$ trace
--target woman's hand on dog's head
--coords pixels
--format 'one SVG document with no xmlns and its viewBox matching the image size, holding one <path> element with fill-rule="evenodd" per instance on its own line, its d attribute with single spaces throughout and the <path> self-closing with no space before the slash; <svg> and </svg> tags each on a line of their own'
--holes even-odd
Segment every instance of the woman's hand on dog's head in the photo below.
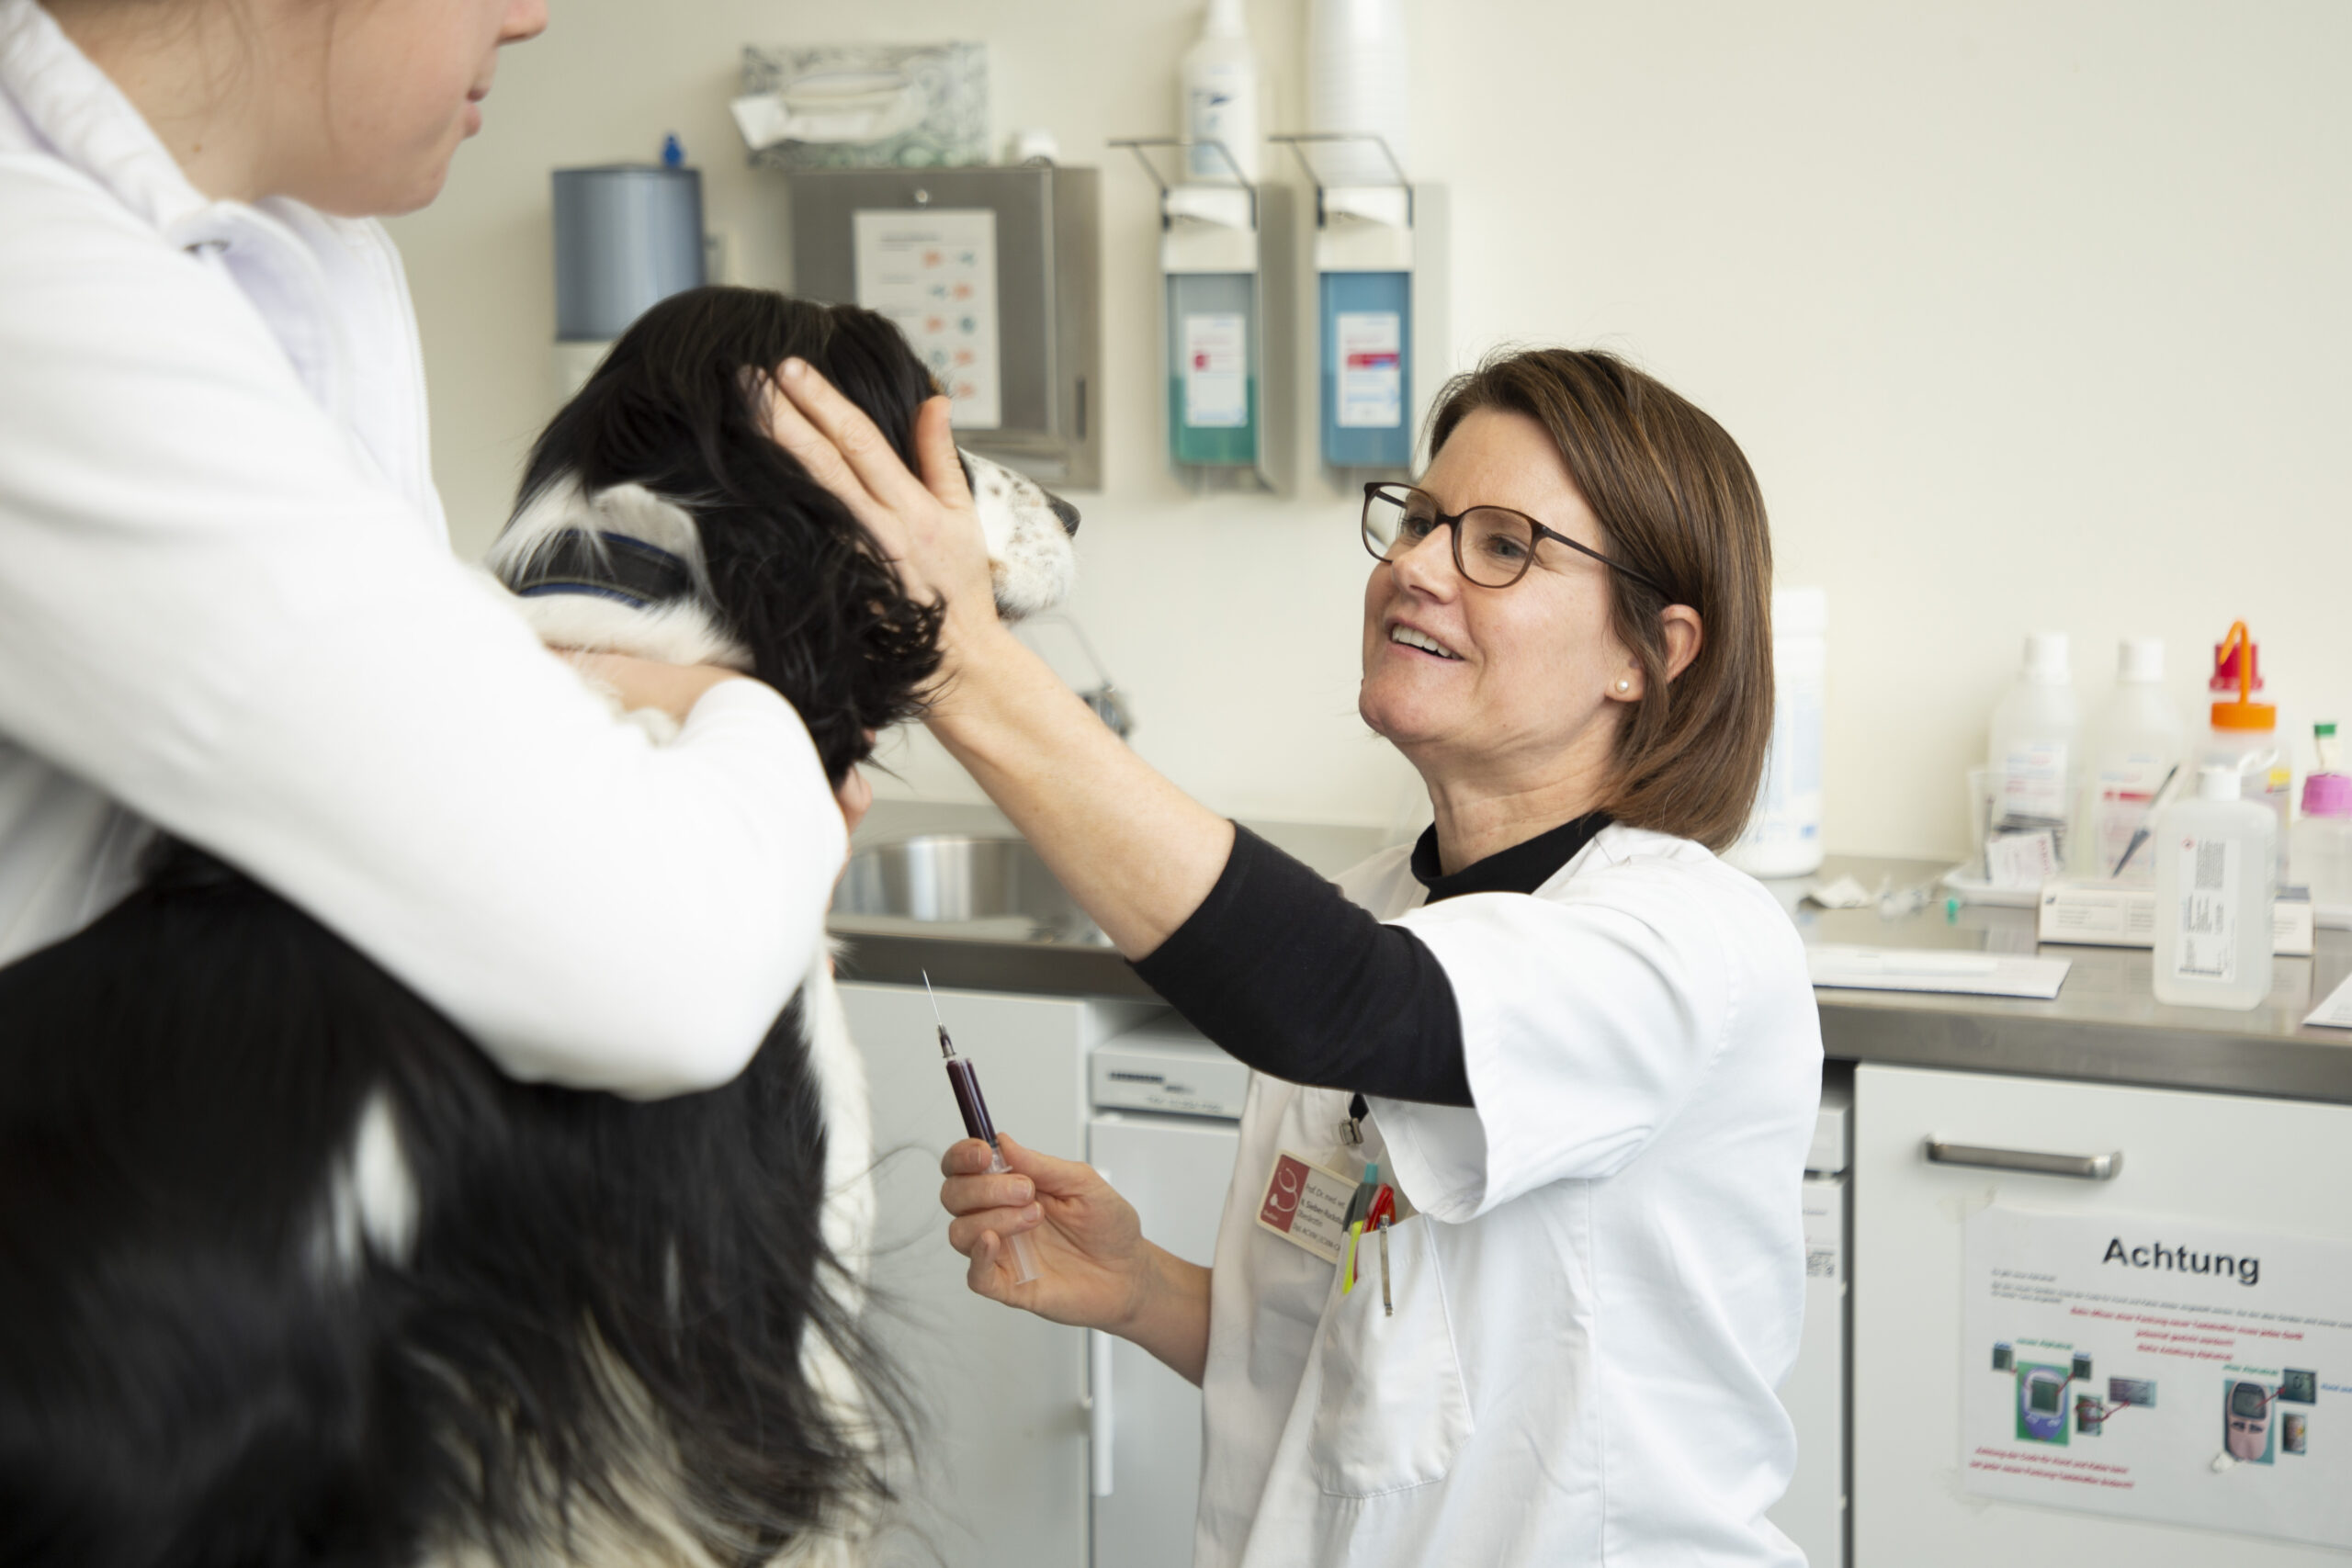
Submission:
<svg viewBox="0 0 2352 1568">
<path fill-rule="evenodd" d="M 982 529 L 955 447 L 945 397 L 929 398 L 917 413 L 915 444 L 921 476 L 909 469 L 867 415 L 804 361 L 790 359 L 779 367 L 768 402 L 770 434 L 812 475 L 844 502 L 896 563 L 908 592 L 918 599 L 944 599 L 952 620 L 975 615 L 995 624 L 994 592 Z"/>
</svg>

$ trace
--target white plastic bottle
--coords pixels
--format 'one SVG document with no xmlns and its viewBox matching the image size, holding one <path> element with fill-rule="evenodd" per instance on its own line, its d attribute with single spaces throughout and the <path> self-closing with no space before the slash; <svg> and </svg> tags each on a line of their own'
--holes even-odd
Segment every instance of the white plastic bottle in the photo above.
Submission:
<svg viewBox="0 0 2352 1568">
<path fill-rule="evenodd" d="M 2151 838 L 2156 852 L 2154 988 L 2156 998 L 2166 1004 L 2245 1010 L 2265 1001 L 2271 988 L 2277 818 L 2267 807 L 2240 798 L 2240 775 L 2233 766 L 2217 763 L 2200 769 L 2197 796 L 2177 801 L 2162 812 Z"/>
<path fill-rule="evenodd" d="M 2183 761 L 2187 739 L 2179 713 L 2164 691 L 2164 647 L 2159 637 L 2131 637 L 2120 644 L 2118 681 L 2109 697 L 2086 728 L 2085 742 L 2086 787 L 2074 861 L 2077 875 L 2144 884 L 2153 878 L 2152 863 L 2137 852 L 2119 878 L 2116 870 L 2170 773 Z"/>
<path fill-rule="evenodd" d="M 2071 682 L 2068 637 L 2064 632 L 2040 632 L 2028 636 L 2020 678 L 1996 707 L 1992 717 L 1988 765 L 1997 776 L 1992 816 L 1995 833 L 2012 834 L 2049 831 L 2053 835 L 2053 858 L 2061 864 L 2068 851 L 2079 763 L 2079 713 Z"/>
<path fill-rule="evenodd" d="M 2263 689 L 2258 648 L 2243 621 L 2233 623 L 2222 644 L 2216 645 L 2214 671 L 2208 687 L 2219 699 L 2210 706 L 2210 727 L 2197 748 L 2199 764 L 2222 763 L 2234 767 L 2242 777 L 2242 797 L 2269 808 L 2277 825 L 2273 879 L 2286 882 L 2292 797 L 2292 762 L 2278 729 L 2278 706 L 2255 700 L 2254 694 Z"/>
<path fill-rule="evenodd" d="M 1260 174 L 1260 86 L 1257 59 L 1247 34 L 1242 0 L 1212 0 L 1201 36 L 1182 58 L 1180 67 L 1179 121 L 1182 135 L 1192 141 L 1218 141 L 1228 152 L 1243 180 L 1255 185 Z M 1193 147 L 1188 154 L 1188 170 L 1192 178 L 1220 183 L 1231 181 L 1236 172 L 1214 148 Z"/>
<path fill-rule="evenodd" d="M 1409 119 L 1415 95 L 1406 35 L 1403 0 L 1309 0 L 1307 50 L 1307 118 L 1311 132 L 1379 135 L 1397 164 L 1410 172 Z M 1397 181 L 1395 166 L 1369 143 L 1339 143 L 1316 153 L 1316 166 L 1329 186 L 1386 186 Z"/>
<path fill-rule="evenodd" d="M 1754 876 L 1770 878 L 1807 875 L 1817 870 L 1823 861 L 1823 758 L 1826 685 L 1826 592 L 1819 588 L 1787 588 L 1773 591 L 1772 616 L 1775 709 L 1770 746 L 1757 799 L 1743 834 L 1724 857 L 1731 864 Z"/>
</svg>

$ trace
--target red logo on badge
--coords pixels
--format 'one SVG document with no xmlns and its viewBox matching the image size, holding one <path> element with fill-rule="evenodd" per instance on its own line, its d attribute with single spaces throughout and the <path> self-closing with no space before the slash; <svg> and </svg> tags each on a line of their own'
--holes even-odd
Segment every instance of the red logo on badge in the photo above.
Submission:
<svg viewBox="0 0 2352 1568">
<path fill-rule="evenodd" d="M 1264 1199 L 1260 1218 L 1263 1223 L 1285 1234 L 1290 1232 L 1306 1180 L 1308 1167 L 1284 1153 L 1280 1155 Z"/>
</svg>

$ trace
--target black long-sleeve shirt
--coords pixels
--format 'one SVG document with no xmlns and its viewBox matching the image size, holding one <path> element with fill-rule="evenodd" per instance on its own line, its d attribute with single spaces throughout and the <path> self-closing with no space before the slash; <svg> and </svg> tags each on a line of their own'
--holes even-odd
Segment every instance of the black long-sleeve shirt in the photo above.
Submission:
<svg viewBox="0 0 2352 1568">
<path fill-rule="evenodd" d="M 1450 981 L 1432 952 L 1408 929 L 1385 924 L 1311 869 L 1238 825 L 1234 847 L 1215 886 L 1197 910 L 1152 953 L 1132 964 L 1137 974 L 1209 1039 L 1251 1067 L 1292 1082 L 1415 1101 L 1471 1107 L 1459 1011 Z M 1606 814 L 1593 812 L 1446 875 L 1441 872 L 1433 827 L 1415 846 L 1410 867 L 1432 903 L 1472 892 L 1534 893 L 1609 823 Z"/>
</svg>

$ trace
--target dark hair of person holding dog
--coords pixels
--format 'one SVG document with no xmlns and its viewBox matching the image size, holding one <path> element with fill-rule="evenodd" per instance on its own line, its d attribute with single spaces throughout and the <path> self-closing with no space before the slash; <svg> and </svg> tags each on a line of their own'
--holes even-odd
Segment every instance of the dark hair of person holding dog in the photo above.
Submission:
<svg viewBox="0 0 2352 1568">
<path fill-rule="evenodd" d="M 667 707 L 684 722 L 675 744 L 652 747 L 452 558 L 428 457 L 422 356 L 398 254 L 376 220 L 433 200 L 462 141 L 478 130 L 500 50 L 543 29 L 546 0 L 0 0 L 0 963 L 76 931 L 132 887 L 150 826 L 208 849 L 316 914 L 456 1021 L 515 1077 L 654 1097 L 720 1084 L 738 1073 L 809 965 L 863 785 L 835 787 L 789 704 L 736 671 L 601 656 L 582 661 L 630 705 Z M 658 837 L 661 853 L 583 853 L 619 834 Z"/>
<path fill-rule="evenodd" d="M 992 1177 L 977 1142 L 946 1151 L 943 1200 L 978 1294 L 1131 1338 L 1204 1390 L 1204 1444 L 1196 1563 L 1658 1561 L 1795 1565 L 1803 1559 L 1765 1518 L 1794 1467 L 1794 1438 L 1771 1391 L 1794 1359 L 1804 1282 L 1799 1188 L 1818 1093 L 1818 1023 L 1797 934 L 1765 889 L 1713 857 L 1737 835 L 1758 782 L 1771 718 L 1769 535 L 1758 481 L 1724 428 L 1661 383 L 1607 353 L 1542 349 L 1498 354 L 1440 396 L 1419 478 L 1368 488 L 1355 525 L 1367 552 L 1360 714 L 1418 767 L 1430 793 L 1433 827 L 1331 883 L 1191 800 L 1131 752 L 998 621 L 945 431 L 928 425 L 916 478 L 808 367 L 786 366 L 776 434 L 898 553 L 911 591 L 944 600 L 944 677 L 928 721 L 1145 978 L 1208 1036 L 1255 1069 L 1213 1269 L 1176 1258 L 1141 1236 L 1135 1212 L 1088 1167 L 1003 1140 L 1013 1174 Z M 1372 1163 L 1385 1221 L 1335 1264 L 1315 1247 L 1302 1190 L 1322 1180 L 1341 1203 Z M 1043 1277 L 1015 1284 L 1005 1236 L 1034 1236 Z"/>
</svg>

